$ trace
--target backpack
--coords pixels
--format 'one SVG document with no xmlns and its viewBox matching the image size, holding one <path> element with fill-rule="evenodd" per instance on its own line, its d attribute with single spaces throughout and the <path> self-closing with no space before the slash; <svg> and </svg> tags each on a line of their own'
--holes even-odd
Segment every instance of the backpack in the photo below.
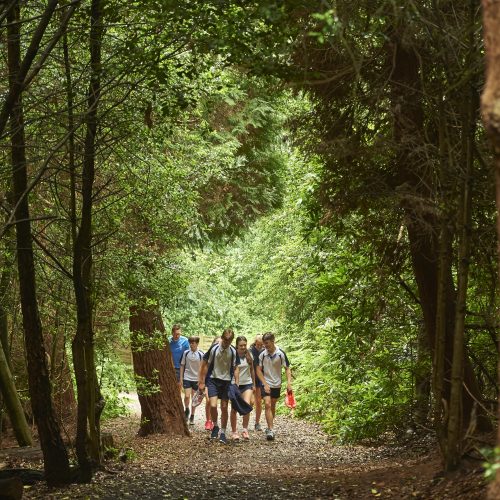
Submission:
<svg viewBox="0 0 500 500">
<path fill-rule="evenodd" d="M 215 349 L 220 348 L 219 344 L 212 345 L 206 354 L 209 356 L 213 348 L 214 349 L 213 354 L 212 360 L 209 366 L 206 377 L 208 379 L 211 375 L 213 371 L 215 360 L 216 353 Z M 233 346 L 229 346 L 229 347 L 231 354 L 231 358 L 230 373 L 231 379 L 232 379 L 234 372 L 233 361 L 234 363 L 235 352 L 236 352 Z"/>
<path fill-rule="evenodd" d="M 180 363 L 182 365 L 184 361 L 184 365 L 185 365 L 187 357 L 187 355 L 190 351 L 190 349 L 188 349 L 183 352 Z M 203 357 L 203 355 L 201 351 L 199 350 L 197 351 L 199 358 L 199 360 L 202 361 Z"/>
</svg>

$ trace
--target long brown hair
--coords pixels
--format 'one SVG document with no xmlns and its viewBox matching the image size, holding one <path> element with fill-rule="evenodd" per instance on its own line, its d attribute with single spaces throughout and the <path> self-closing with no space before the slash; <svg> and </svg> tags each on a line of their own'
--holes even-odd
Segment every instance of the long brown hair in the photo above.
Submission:
<svg viewBox="0 0 500 500">
<path fill-rule="evenodd" d="M 253 366 L 253 359 L 247 347 L 245 354 L 246 359 L 248 363 L 248 364 Z M 244 336 L 238 336 L 236 339 L 236 348 L 238 348 L 238 345 L 240 341 L 243 341 L 247 342 L 247 346 L 248 346 L 248 342 L 246 337 Z"/>
</svg>

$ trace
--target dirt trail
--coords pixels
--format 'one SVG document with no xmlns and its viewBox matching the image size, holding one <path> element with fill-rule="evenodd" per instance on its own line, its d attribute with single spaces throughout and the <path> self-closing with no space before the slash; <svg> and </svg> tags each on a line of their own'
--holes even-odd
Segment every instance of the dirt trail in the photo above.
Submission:
<svg viewBox="0 0 500 500">
<path fill-rule="evenodd" d="M 129 463 L 108 462 L 109 472 L 99 472 L 91 485 L 74 485 L 58 490 L 49 490 L 43 485 L 38 485 L 25 491 L 25 498 L 90 499 L 142 498 L 147 499 L 207 499 L 211 498 L 240 499 L 250 498 L 257 499 L 319 498 L 350 499 L 378 498 L 475 499 L 484 498 L 484 487 L 480 468 L 464 471 L 447 480 L 436 476 L 440 469 L 438 457 L 415 443 L 411 448 L 400 446 L 367 447 L 363 446 L 336 446 L 314 425 L 289 417 L 278 417 L 276 424 L 276 440 L 267 443 L 262 432 L 251 432 L 250 442 L 224 444 L 209 439 L 209 433 L 204 430 L 201 415 L 197 417 L 191 438 L 170 438 L 163 436 L 136 438 L 137 415 L 107 423 L 107 430 L 113 432 L 120 444 L 133 450 L 133 458 Z"/>
</svg>

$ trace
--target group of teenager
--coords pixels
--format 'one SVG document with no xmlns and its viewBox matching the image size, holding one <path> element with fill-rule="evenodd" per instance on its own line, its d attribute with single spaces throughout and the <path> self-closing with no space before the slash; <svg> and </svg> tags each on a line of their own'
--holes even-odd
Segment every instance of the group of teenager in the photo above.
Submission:
<svg viewBox="0 0 500 500">
<path fill-rule="evenodd" d="M 176 374 L 180 389 L 184 391 L 185 419 L 193 426 L 196 407 L 192 405 L 192 397 L 196 392 L 203 391 L 206 395 L 205 414 L 206 418 L 205 429 L 211 432 L 210 437 L 227 445 L 227 426 L 230 419 L 232 441 L 241 440 L 237 428 L 237 409 L 233 403 L 229 418 L 229 401 L 232 384 L 238 387 L 241 397 L 248 405 L 255 406 L 255 431 L 261 431 L 262 400 L 264 402 L 265 418 L 267 426 L 265 434 L 267 440 L 272 441 L 275 437 L 274 423 L 276 404 L 281 395 L 282 371 L 286 374 L 288 392 L 292 391 L 290 365 L 286 354 L 275 342 L 275 335 L 269 332 L 255 337 L 254 341 L 249 347 L 246 337 L 238 336 L 233 347 L 234 333 L 232 329 L 225 329 L 220 337 L 215 338 L 210 348 L 205 353 L 199 349 L 200 338 L 196 336 L 182 337 L 180 325 L 174 325 L 169 342 Z M 250 440 L 249 429 L 250 412 L 243 415 L 241 439 Z M 218 405 L 220 400 L 220 426 Z"/>
</svg>

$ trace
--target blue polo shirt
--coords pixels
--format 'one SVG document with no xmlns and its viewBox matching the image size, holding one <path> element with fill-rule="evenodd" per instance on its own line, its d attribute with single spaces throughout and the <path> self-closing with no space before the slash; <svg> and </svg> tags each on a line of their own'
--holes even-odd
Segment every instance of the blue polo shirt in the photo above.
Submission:
<svg viewBox="0 0 500 500">
<path fill-rule="evenodd" d="M 189 349 L 189 342 L 187 338 L 181 335 L 177 341 L 174 341 L 172 337 L 169 338 L 169 342 L 173 360 L 174 366 L 177 370 L 180 370 L 180 363 L 182 355 L 185 351 Z"/>
</svg>

